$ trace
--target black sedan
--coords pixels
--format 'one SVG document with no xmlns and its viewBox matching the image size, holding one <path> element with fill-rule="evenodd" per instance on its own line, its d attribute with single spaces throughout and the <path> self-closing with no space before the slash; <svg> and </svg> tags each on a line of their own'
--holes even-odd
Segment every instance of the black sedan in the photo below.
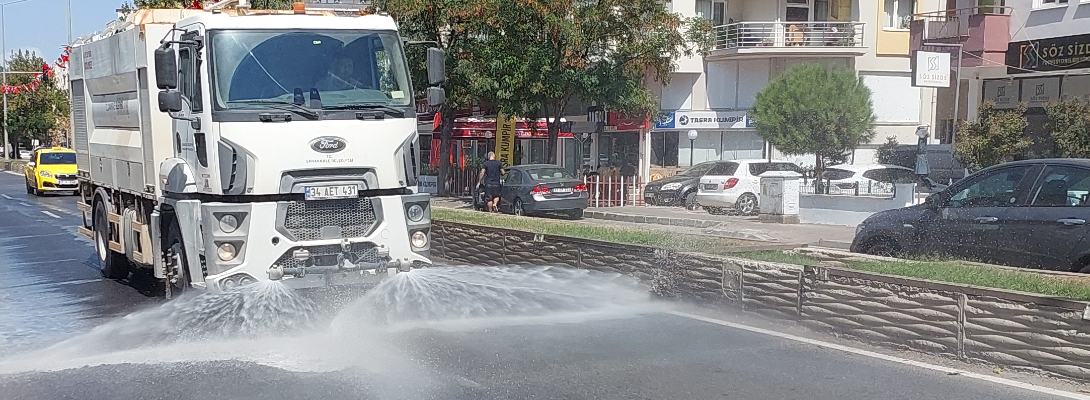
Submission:
<svg viewBox="0 0 1090 400">
<path fill-rule="evenodd" d="M 508 168 L 502 184 L 499 207 L 500 211 L 520 216 L 553 213 L 561 214 L 573 219 L 580 219 L 589 204 L 589 197 L 586 184 L 558 165 L 537 164 L 535 165 L 521 165 Z M 474 196 L 475 207 L 480 210 L 485 209 L 485 200 L 479 187 Z"/>
<path fill-rule="evenodd" d="M 730 163 L 730 161 L 712 161 L 698 164 L 678 174 L 649 183 L 644 188 L 644 196 L 645 204 L 660 206 L 684 206 L 689 209 L 697 208 L 696 196 L 700 179 L 718 164 Z"/>
<path fill-rule="evenodd" d="M 1011 266 L 1081 272 L 1090 272 L 1090 223 L 1090 159 L 1036 159 L 1002 164 L 979 171 L 928 197 L 924 204 L 876 213 L 859 225 L 851 249 L 855 252 L 883 255 L 909 254 L 918 255 L 936 254 Z"/>
</svg>

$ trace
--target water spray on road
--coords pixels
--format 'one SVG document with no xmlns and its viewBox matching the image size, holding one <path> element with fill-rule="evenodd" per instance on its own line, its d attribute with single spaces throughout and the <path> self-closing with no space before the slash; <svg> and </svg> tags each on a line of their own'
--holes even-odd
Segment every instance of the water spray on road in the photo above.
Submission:
<svg viewBox="0 0 1090 400">
<path fill-rule="evenodd" d="M 345 368 L 373 362 L 378 352 L 396 352 L 397 341 L 384 339 L 392 332 L 410 329 L 482 329 L 493 325 L 559 323 L 590 319 L 625 317 L 648 311 L 651 305 L 649 291 L 637 279 L 621 275 L 550 267 L 445 267 L 414 270 L 383 281 L 335 313 L 323 313 L 322 299 L 306 297 L 276 282 L 262 282 L 224 293 L 187 295 L 153 308 L 110 321 L 83 334 L 41 350 L 0 361 L 0 374 L 30 371 L 67 369 L 88 365 L 226 360 L 239 360 L 288 368 L 310 369 Z M 388 354 L 388 361 L 400 357 Z"/>
</svg>

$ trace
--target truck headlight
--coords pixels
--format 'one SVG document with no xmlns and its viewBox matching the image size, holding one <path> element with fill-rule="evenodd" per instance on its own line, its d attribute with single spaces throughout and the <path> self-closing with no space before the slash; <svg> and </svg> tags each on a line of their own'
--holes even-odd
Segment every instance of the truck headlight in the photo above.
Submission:
<svg viewBox="0 0 1090 400">
<path fill-rule="evenodd" d="M 218 246 L 218 257 L 223 261 L 230 261 L 236 258 L 237 254 L 237 250 L 234 244 L 230 243 L 223 243 Z"/>
<path fill-rule="evenodd" d="M 52 176 L 52 174 L 50 172 L 46 171 L 40 171 L 39 174 L 40 177 L 49 178 L 53 177 Z"/>
<path fill-rule="evenodd" d="M 237 217 L 231 214 L 226 214 L 219 217 L 219 224 L 220 230 L 226 233 L 232 233 L 237 229 L 239 225 L 239 221 Z"/>
<path fill-rule="evenodd" d="M 414 204 L 409 207 L 407 211 L 407 215 L 410 221 L 415 222 L 420 222 L 424 216 L 424 212 L 423 207 L 417 204 Z"/>
<path fill-rule="evenodd" d="M 421 248 L 425 247 L 428 243 L 428 238 L 426 234 L 422 231 L 417 231 L 412 234 L 411 241 L 412 246 L 416 248 Z"/>
</svg>

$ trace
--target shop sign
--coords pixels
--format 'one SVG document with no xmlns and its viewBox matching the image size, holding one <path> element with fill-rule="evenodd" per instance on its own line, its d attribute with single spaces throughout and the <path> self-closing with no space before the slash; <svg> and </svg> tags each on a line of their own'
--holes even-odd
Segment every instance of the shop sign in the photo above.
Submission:
<svg viewBox="0 0 1090 400">
<path fill-rule="evenodd" d="M 919 87 L 927 87 L 946 88 L 950 86 L 951 70 L 950 53 L 942 53 L 919 51 L 916 54 L 916 58 L 914 66 L 914 86 Z"/>
<path fill-rule="evenodd" d="M 426 193 L 437 194 L 437 176 L 418 176 L 418 182 L 417 193 Z"/>
<path fill-rule="evenodd" d="M 1043 107 L 1049 103 L 1058 100 L 1060 96 L 1060 79 L 1057 77 L 1046 78 L 1026 79 L 1022 81 L 1021 101 L 1029 107 Z"/>
<path fill-rule="evenodd" d="M 984 81 L 984 100 L 990 100 L 996 103 L 996 109 L 1012 109 L 1017 107 L 1019 100 L 1019 89 L 1018 82 L 1009 82 L 1005 80 Z"/>
<path fill-rule="evenodd" d="M 1067 70 L 1082 68 L 1090 68 L 1090 34 L 1049 38 L 1009 43 L 1006 55 L 1006 63 L 1008 67 L 1008 74 L 1022 74 L 1034 72 Z"/>
<path fill-rule="evenodd" d="M 1080 98 L 1090 100 L 1090 75 L 1071 75 L 1069 76 L 1065 76 L 1062 84 L 1063 90 L 1063 96 L 1073 98 Z"/>
<path fill-rule="evenodd" d="M 749 127 L 748 119 L 745 111 L 674 111 L 663 113 L 656 121 L 655 128 L 660 130 L 677 129 L 698 129 L 719 130 L 742 129 Z"/>
<path fill-rule="evenodd" d="M 514 165 L 514 158 L 516 134 L 516 126 L 517 122 L 516 118 L 512 116 L 509 117 L 500 112 L 497 117 L 496 138 L 496 159 L 501 162 L 504 167 Z"/>
</svg>

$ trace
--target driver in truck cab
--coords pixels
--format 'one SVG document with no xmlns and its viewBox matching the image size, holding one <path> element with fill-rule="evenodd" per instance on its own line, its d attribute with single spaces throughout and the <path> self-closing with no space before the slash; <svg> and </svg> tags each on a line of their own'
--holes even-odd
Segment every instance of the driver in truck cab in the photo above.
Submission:
<svg viewBox="0 0 1090 400">
<path fill-rule="evenodd" d="M 319 81 L 318 88 L 324 91 L 335 91 L 359 89 L 367 86 L 353 78 L 354 70 L 354 62 L 348 55 L 337 55 L 333 62 L 330 71 Z"/>
</svg>

